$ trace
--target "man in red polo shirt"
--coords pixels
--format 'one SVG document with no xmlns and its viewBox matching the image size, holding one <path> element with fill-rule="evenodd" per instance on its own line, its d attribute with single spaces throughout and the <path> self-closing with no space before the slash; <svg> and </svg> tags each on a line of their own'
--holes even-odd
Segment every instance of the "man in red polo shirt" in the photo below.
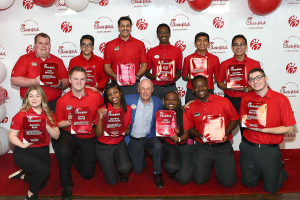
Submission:
<svg viewBox="0 0 300 200">
<path fill-rule="evenodd" d="M 183 80 L 188 81 L 187 86 L 187 90 L 185 98 L 185 102 L 188 103 L 188 102 L 196 99 L 197 98 L 193 93 L 192 91 L 193 87 L 191 81 L 192 83 L 192 78 L 190 72 L 190 64 L 191 58 L 200 57 L 207 57 L 207 64 L 208 62 L 207 71 L 207 75 L 206 75 L 210 94 L 214 94 L 214 75 L 216 78 L 217 74 L 217 73 L 220 69 L 220 62 L 218 57 L 208 52 L 207 49 L 210 43 L 209 40 L 209 36 L 207 33 L 201 32 L 195 36 L 195 42 L 194 44 L 196 48 L 196 51 L 192 54 L 191 54 L 184 59 L 184 64 L 183 68 L 182 75 Z"/>
<path fill-rule="evenodd" d="M 94 175 L 95 167 L 97 160 L 95 149 L 97 142 L 93 128 L 91 132 L 87 134 L 78 134 L 71 130 L 71 125 L 72 117 L 71 112 L 72 108 L 83 108 L 88 107 L 91 109 L 92 121 L 94 121 L 97 114 L 98 106 L 104 103 L 103 99 L 100 93 L 85 87 L 87 75 L 86 70 L 83 68 L 78 66 L 72 68 L 69 72 L 69 80 L 71 84 L 71 90 L 59 99 L 57 102 L 56 110 L 58 125 L 61 129 L 58 148 L 57 155 L 60 172 L 61 184 L 63 186 L 62 195 L 62 199 L 67 200 L 72 199 L 72 188 L 74 184 L 72 181 L 71 166 L 73 162 L 76 169 L 84 179 L 91 179 Z"/>
<path fill-rule="evenodd" d="M 192 176 L 194 183 L 199 184 L 203 184 L 207 182 L 210 177 L 212 165 L 214 165 L 216 170 L 216 175 L 220 184 L 226 187 L 230 187 L 234 185 L 236 181 L 235 164 L 232 144 L 229 142 L 232 138 L 232 130 L 234 130 L 238 124 L 239 117 L 232 105 L 226 98 L 211 94 L 207 91 L 209 90 L 206 77 L 199 75 L 192 80 L 193 92 L 197 98 L 194 102 L 192 102 L 186 110 L 183 116 L 183 126 L 185 131 L 189 130 L 191 135 L 195 137 L 196 143 L 194 149 L 193 169 Z M 224 118 L 225 124 L 225 137 L 223 141 L 218 143 L 207 142 L 207 139 L 203 137 L 204 129 L 204 123 L 203 118 L 211 115 L 220 115 Z"/>
<path fill-rule="evenodd" d="M 92 87 L 90 88 L 93 89 L 97 89 L 102 92 L 103 92 L 105 87 L 108 83 L 109 79 L 104 70 L 103 58 L 97 56 L 93 54 L 94 46 L 94 37 L 90 35 L 83 35 L 81 39 L 80 40 L 80 44 L 81 54 L 76 57 L 71 59 L 69 65 L 68 71 L 69 71 L 75 66 L 81 66 L 86 69 L 87 73 L 88 71 L 88 76 L 95 76 L 93 77 L 88 77 L 87 84 Z M 88 82 L 95 82 L 95 85 L 90 85 L 92 84 Z M 94 70 L 92 74 L 92 69 Z"/>
<path fill-rule="evenodd" d="M 122 86 L 122 90 L 124 95 L 129 94 L 136 94 L 138 86 L 139 79 L 144 75 L 147 69 L 147 61 L 148 63 L 145 46 L 143 42 L 131 36 L 132 22 L 130 18 L 127 16 L 125 17 L 121 17 L 118 21 L 118 30 L 120 33 L 119 37 L 107 43 L 105 47 L 104 54 L 104 69 L 107 75 L 113 80 L 117 80 L 117 64 L 124 64 L 133 63 L 135 66 L 136 83 L 132 86 Z"/>
<path fill-rule="evenodd" d="M 244 116 L 243 104 L 247 101 L 256 101 L 265 102 L 267 105 L 266 124 L 266 128 L 259 129 L 257 128 L 246 128 L 244 131 L 244 138 L 240 145 L 240 149 L 241 155 L 240 154 L 241 177 L 243 185 L 247 187 L 253 187 L 257 185 L 262 177 L 264 188 L 267 192 L 274 193 L 279 191 L 284 181 L 288 178 L 288 174 L 284 169 L 281 163 L 281 155 L 279 145 L 284 140 L 284 134 L 294 133 L 294 126 L 296 123 L 292 109 L 289 100 L 284 95 L 274 91 L 269 87 L 267 85 L 268 78 L 263 70 L 259 68 L 254 68 L 249 73 L 248 78 L 250 86 L 254 89 L 255 92 L 247 94 L 242 98 L 240 112 L 240 117 Z"/>
<path fill-rule="evenodd" d="M 12 71 L 11 78 L 11 84 L 20 87 L 20 95 L 23 99 L 26 92 L 30 86 L 35 85 L 40 85 L 40 64 L 43 62 L 56 63 L 59 67 L 59 81 L 58 85 L 54 86 L 47 86 L 43 85 L 42 87 L 47 97 L 49 106 L 52 111 L 55 111 L 56 101 L 61 95 L 63 90 L 65 90 L 68 86 L 68 76 L 67 71 L 63 62 L 61 59 L 49 53 L 51 49 L 50 37 L 44 33 L 40 33 L 34 37 L 34 52 L 29 53 L 21 56 L 15 65 Z"/>
<path fill-rule="evenodd" d="M 153 95 L 162 99 L 167 92 L 172 91 L 177 91 L 176 85 L 176 81 L 181 77 L 182 63 L 182 53 L 180 49 L 170 44 L 169 40 L 171 33 L 170 27 L 166 24 L 160 24 L 157 28 L 157 37 L 161 43 L 157 47 L 151 48 L 148 52 L 148 69 L 145 75 L 151 80 L 154 86 L 154 91 Z M 168 62 L 169 58 L 170 59 L 175 62 L 175 78 L 171 81 L 157 81 L 157 67 L 159 62 Z M 152 70 L 152 73 L 149 71 Z"/>
</svg>

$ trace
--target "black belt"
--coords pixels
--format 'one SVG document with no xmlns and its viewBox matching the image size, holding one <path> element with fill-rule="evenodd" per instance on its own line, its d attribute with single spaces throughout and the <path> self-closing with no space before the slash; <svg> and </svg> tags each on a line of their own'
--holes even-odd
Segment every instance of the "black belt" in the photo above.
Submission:
<svg viewBox="0 0 300 200">
<path fill-rule="evenodd" d="M 138 141 L 144 139 L 146 137 L 136 138 L 131 136 L 130 135 L 131 139 L 138 140 Z"/>
<path fill-rule="evenodd" d="M 243 139 L 242 140 L 248 144 L 251 144 L 249 145 L 254 146 L 260 148 L 274 147 L 278 147 L 280 145 L 276 144 L 259 144 L 248 141 L 247 139 L 243 137 Z"/>
<path fill-rule="evenodd" d="M 119 144 L 120 143 L 116 144 L 108 144 L 102 143 L 98 141 L 99 146 L 100 145 L 107 146 L 115 146 Z"/>
<path fill-rule="evenodd" d="M 228 143 L 229 141 L 222 143 L 204 143 L 202 144 L 209 145 L 215 147 L 221 146 Z"/>
<path fill-rule="evenodd" d="M 179 147 L 184 146 L 188 144 L 187 142 L 183 143 L 180 143 L 182 144 L 177 143 L 173 146 L 175 146 Z"/>
<path fill-rule="evenodd" d="M 156 85 L 163 88 L 173 86 L 175 85 L 175 81 L 174 83 L 170 83 L 162 85 Z"/>
</svg>

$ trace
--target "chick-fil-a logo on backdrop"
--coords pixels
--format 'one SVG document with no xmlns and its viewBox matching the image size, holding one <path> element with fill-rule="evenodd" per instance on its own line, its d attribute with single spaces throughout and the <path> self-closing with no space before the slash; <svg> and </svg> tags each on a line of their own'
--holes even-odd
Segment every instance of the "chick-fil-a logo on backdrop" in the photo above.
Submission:
<svg viewBox="0 0 300 200">
<path fill-rule="evenodd" d="M 292 36 L 288 37 L 285 41 L 284 39 L 283 45 L 284 50 L 285 48 L 285 52 L 299 52 L 300 46 L 300 38 L 296 36 Z"/>
<path fill-rule="evenodd" d="M 134 4 L 134 8 L 143 7 L 149 7 L 149 3 L 150 4 L 153 2 L 150 0 L 131 0 L 131 3 Z"/>
<path fill-rule="evenodd" d="M 64 21 L 61 25 L 61 30 L 65 33 L 70 33 L 71 32 L 73 27 L 70 22 L 66 21 Z"/>
<path fill-rule="evenodd" d="M 210 53 L 226 53 L 226 52 L 228 49 L 227 43 L 225 39 L 220 37 L 219 37 L 212 39 L 208 47 L 208 50 L 210 50 Z"/>
<path fill-rule="evenodd" d="M 94 22 L 94 29 L 98 30 L 97 31 L 97 33 L 111 33 L 114 28 L 113 22 L 110 18 L 105 16 L 102 16 L 98 18 L 97 21 Z"/>
<path fill-rule="evenodd" d="M 221 18 L 223 17 L 218 17 L 214 18 L 213 22 L 213 26 L 218 29 L 220 29 L 224 27 L 225 21 Z"/>
<path fill-rule="evenodd" d="M 179 4 L 183 4 L 186 0 L 175 0 L 175 2 Z"/>
<path fill-rule="evenodd" d="M 288 63 L 286 67 L 286 72 L 290 74 L 292 74 L 296 73 L 297 69 L 297 67 L 295 63 Z"/>
<path fill-rule="evenodd" d="M 29 19 L 25 21 L 21 25 L 20 31 L 22 32 L 24 36 L 37 35 L 40 30 L 38 26 L 38 23 L 36 21 Z"/>
<path fill-rule="evenodd" d="M 259 50 L 260 49 L 262 45 L 259 39 L 254 39 L 250 42 L 250 46 L 252 50 Z"/>
<path fill-rule="evenodd" d="M 28 10 L 32 9 L 34 5 L 33 0 L 23 0 L 23 7 L 27 10 Z"/>
<path fill-rule="evenodd" d="M 55 5 L 59 11 L 68 10 L 68 7 L 66 5 L 64 0 L 56 0 L 55 3 Z"/>
<path fill-rule="evenodd" d="M 65 42 L 61 44 L 58 49 L 58 54 L 60 54 L 60 57 L 63 58 L 72 58 L 78 55 L 77 48 L 76 50 L 76 45 L 74 43 L 70 42 Z"/>
<path fill-rule="evenodd" d="M 148 40 L 144 39 L 141 39 L 141 42 L 142 40 L 145 46 L 146 52 L 147 53 L 149 52 L 147 51 L 151 48 L 151 44 Z"/>
<path fill-rule="evenodd" d="M 6 56 L 6 52 L 3 46 L 0 45 L 0 60 L 4 59 Z"/>
<path fill-rule="evenodd" d="M 189 29 L 187 28 L 191 26 L 190 25 L 189 19 L 186 15 L 182 14 L 178 14 L 176 15 L 171 19 L 170 23 L 170 27 L 172 27 L 173 31 L 184 31 Z"/>
<path fill-rule="evenodd" d="M 99 46 L 99 50 L 103 55 L 104 52 L 106 43 L 104 42 L 100 44 Z"/>
<path fill-rule="evenodd" d="M 101 0 L 99 3 L 100 6 L 107 6 L 109 2 L 109 0 Z"/>
<path fill-rule="evenodd" d="M 251 16 L 246 19 L 246 24 L 249 28 L 250 29 L 262 29 L 267 25 L 266 18 L 265 16 L 258 16 L 254 14 L 251 15 Z"/>
<path fill-rule="evenodd" d="M 212 0 L 211 6 L 226 6 L 228 4 L 229 0 Z"/>
<path fill-rule="evenodd" d="M 300 4 L 300 1 L 298 0 L 286 0 L 286 3 L 288 4 L 297 5 L 295 4 Z"/>
<path fill-rule="evenodd" d="M 297 96 L 299 93 L 299 88 L 297 84 L 293 82 L 289 82 L 285 83 L 285 85 L 281 87 L 280 92 L 280 93 L 285 95 L 287 97 L 297 97 Z"/>
<path fill-rule="evenodd" d="M 298 16 L 293 15 L 289 18 L 288 22 L 291 27 L 298 27 L 300 19 L 299 21 Z"/>
<path fill-rule="evenodd" d="M 136 23 L 136 27 L 140 30 L 146 30 L 148 26 L 148 21 L 147 23 L 145 19 L 139 19 Z"/>
<path fill-rule="evenodd" d="M 29 45 L 28 47 L 27 45 L 26 52 L 27 54 L 33 52 L 34 52 L 33 45 Z"/>
<path fill-rule="evenodd" d="M 8 123 L 8 117 L 5 117 L 0 123 L 3 124 Z"/>
<path fill-rule="evenodd" d="M 182 87 L 177 87 L 177 91 L 181 98 L 185 96 L 186 92 L 184 88 Z M 187 103 L 187 102 L 186 101 L 186 103 Z"/>
<path fill-rule="evenodd" d="M 175 47 L 179 48 L 182 52 L 186 49 L 186 43 L 185 45 L 184 41 L 180 40 L 175 43 Z"/>
</svg>

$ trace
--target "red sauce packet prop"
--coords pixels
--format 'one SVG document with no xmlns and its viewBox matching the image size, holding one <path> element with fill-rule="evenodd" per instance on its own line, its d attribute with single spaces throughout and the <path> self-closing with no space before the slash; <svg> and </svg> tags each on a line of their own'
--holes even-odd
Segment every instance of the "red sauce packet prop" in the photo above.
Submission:
<svg viewBox="0 0 300 200">
<path fill-rule="evenodd" d="M 91 133 L 92 129 L 92 115 L 90 107 L 73 107 L 71 110 L 72 119 L 71 120 L 71 134 L 87 134 Z"/>
<path fill-rule="evenodd" d="M 225 124 L 224 117 L 223 117 L 220 115 L 207 115 L 203 117 L 204 127 L 203 136 L 210 142 L 219 142 L 224 141 L 225 137 Z"/>
<path fill-rule="evenodd" d="M 267 105 L 265 102 L 261 101 L 254 101 L 246 100 L 248 101 L 244 101 L 242 106 L 243 112 L 244 113 L 242 117 L 242 127 L 253 128 L 264 128 L 266 127 Z"/>
<path fill-rule="evenodd" d="M 46 128 L 46 126 L 47 120 L 45 115 L 25 115 L 23 119 L 23 143 L 42 143 L 46 141 L 46 134 L 48 134 Z"/>
<path fill-rule="evenodd" d="M 42 62 L 40 65 L 40 85 L 45 85 L 54 86 L 58 85 L 59 81 L 59 67 L 56 63 Z"/>
<path fill-rule="evenodd" d="M 119 85 L 124 86 L 134 85 L 136 81 L 135 72 L 135 65 L 133 63 L 129 63 L 127 64 L 118 64 L 117 67 L 117 81 Z"/>
<path fill-rule="evenodd" d="M 176 112 L 172 110 L 160 110 L 156 112 L 156 136 L 159 137 L 168 137 L 176 135 L 177 131 L 177 125 L 176 116 Z"/>
<path fill-rule="evenodd" d="M 125 129 L 126 131 L 127 127 L 125 127 L 125 117 L 124 110 L 122 109 L 108 109 L 106 114 L 103 117 L 102 122 L 104 134 L 106 136 L 116 135 L 115 136 L 125 135 Z"/>
<path fill-rule="evenodd" d="M 97 86 L 96 85 L 95 76 L 95 66 L 84 66 L 82 67 L 86 70 L 87 74 L 86 86 L 93 87 Z"/>
<path fill-rule="evenodd" d="M 158 62 L 158 63 L 156 71 L 156 80 L 159 81 L 173 81 L 175 77 L 175 71 L 176 73 L 175 65 L 175 61 L 172 59 L 160 59 Z"/>
<path fill-rule="evenodd" d="M 247 73 L 246 66 L 243 64 L 240 64 L 236 65 L 231 65 L 227 67 L 227 75 L 226 80 L 227 84 L 227 88 L 243 88 L 247 86 Z"/>
<path fill-rule="evenodd" d="M 207 78 L 209 76 L 208 71 L 208 60 L 207 56 L 203 57 L 195 57 L 190 59 L 190 72 L 191 78 L 193 78 L 198 75 L 202 75 L 206 77 Z"/>
</svg>

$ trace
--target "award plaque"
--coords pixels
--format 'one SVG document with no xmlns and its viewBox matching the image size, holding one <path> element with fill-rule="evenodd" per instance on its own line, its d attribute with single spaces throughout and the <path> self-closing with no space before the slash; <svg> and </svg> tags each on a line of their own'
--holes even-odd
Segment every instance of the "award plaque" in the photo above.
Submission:
<svg viewBox="0 0 300 200">
<path fill-rule="evenodd" d="M 176 116 L 176 112 L 172 110 L 160 110 L 156 112 L 156 136 L 159 137 L 168 137 L 173 136 L 177 134 L 177 125 Z"/>
<path fill-rule="evenodd" d="M 204 126 L 203 135 L 209 142 L 219 142 L 224 141 L 225 137 L 225 124 L 224 117 L 223 117 L 220 115 L 207 115 L 203 117 L 203 122 Z"/>
<path fill-rule="evenodd" d="M 175 71 L 176 73 L 175 65 L 175 61 L 172 59 L 160 59 L 158 62 L 158 63 L 156 71 L 156 80 L 159 81 L 173 81 L 175 77 Z"/>
<path fill-rule="evenodd" d="M 84 66 L 82 67 L 86 70 L 87 74 L 86 86 L 93 87 L 97 86 L 96 85 L 95 76 L 95 66 Z"/>
<path fill-rule="evenodd" d="M 124 110 L 122 109 L 107 109 L 107 113 L 103 116 L 102 123 L 104 134 L 104 136 L 109 136 L 113 135 L 118 136 L 122 135 L 123 137 L 125 134 L 125 129 L 126 131 L 127 127 L 125 127 L 125 117 Z"/>
<path fill-rule="evenodd" d="M 127 86 L 134 85 L 136 81 L 135 72 L 135 65 L 133 63 L 129 63 L 127 64 L 118 64 L 117 67 L 117 83 L 122 86 Z"/>
<path fill-rule="evenodd" d="M 264 128 L 266 127 L 267 105 L 265 102 L 261 101 L 254 101 L 246 100 L 245 102 L 244 100 L 242 107 L 243 111 L 242 120 L 242 127 L 253 128 Z"/>
<path fill-rule="evenodd" d="M 92 119 L 91 108 L 89 107 L 73 107 L 71 110 L 72 119 L 71 120 L 71 134 L 90 134 L 92 131 Z"/>
<path fill-rule="evenodd" d="M 59 81 L 59 68 L 58 64 L 55 63 L 43 62 L 40 65 L 40 84 L 43 85 L 55 86 L 58 85 Z"/>
<path fill-rule="evenodd" d="M 32 114 L 24 116 L 23 121 L 23 143 L 42 143 L 46 141 L 46 134 L 48 134 L 46 128 L 46 126 L 47 120 L 45 115 L 30 115 Z"/>
<path fill-rule="evenodd" d="M 209 76 L 208 71 L 208 60 L 207 56 L 203 57 L 195 57 L 190 59 L 190 72 L 191 78 L 193 78 L 198 75 L 202 75 L 206 77 L 207 78 Z"/>
<path fill-rule="evenodd" d="M 227 84 L 227 88 L 243 88 L 247 86 L 247 72 L 246 68 L 244 64 L 240 64 L 236 65 L 231 65 L 227 67 L 227 75 L 226 80 Z"/>
</svg>

